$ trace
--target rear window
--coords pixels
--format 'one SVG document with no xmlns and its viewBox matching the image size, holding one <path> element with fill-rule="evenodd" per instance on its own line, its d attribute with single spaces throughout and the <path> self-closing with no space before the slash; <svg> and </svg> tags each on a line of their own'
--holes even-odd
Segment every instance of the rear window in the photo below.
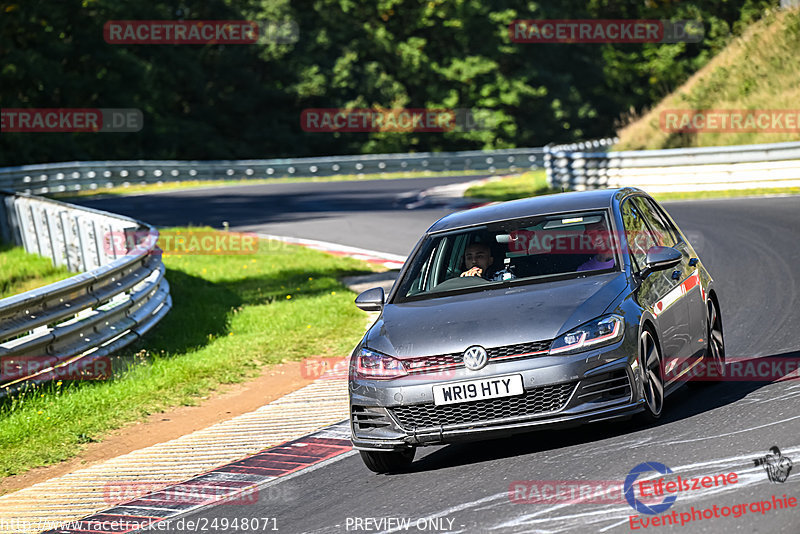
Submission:
<svg viewBox="0 0 800 534">
<path fill-rule="evenodd" d="M 504 221 L 483 226 L 429 236 L 422 244 L 412 264 L 400 284 L 397 297 L 400 301 L 435 297 L 457 292 L 482 290 L 506 284 L 528 283 L 560 277 L 583 276 L 618 270 L 617 246 L 609 227 L 607 211 L 556 214 Z"/>
</svg>

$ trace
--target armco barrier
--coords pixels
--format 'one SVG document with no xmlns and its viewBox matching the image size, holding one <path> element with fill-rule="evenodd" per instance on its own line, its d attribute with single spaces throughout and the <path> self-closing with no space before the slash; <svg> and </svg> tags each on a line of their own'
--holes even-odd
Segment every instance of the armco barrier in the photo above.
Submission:
<svg viewBox="0 0 800 534">
<path fill-rule="evenodd" d="M 638 151 L 600 152 L 575 151 L 558 147 L 545 147 L 544 161 L 549 184 L 553 187 L 580 190 L 614 187 L 636 186 L 650 192 L 679 192 L 770 187 L 800 187 L 800 142 L 787 143 Z"/>
<path fill-rule="evenodd" d="M 56 265 L 63 265 L 81 274 L 53 284 L 0 300 L 0 397 L 6 396 L 25 384 L 43 382 L 62 376 L 64 369 L 78 365 L 84 366 L 116 351 L 134 341 L 151 328 L 170 310 L 172 303 L 159 250 L 156 246 L 158 231 L 150 225 L 125 217 L 24 194 L 2 191 L 0 195 L 0 234 L 5 241 L 23 245 L 27 251 L 50 257 Z M 124 250 L 114 249 L 119 243 L 109 245 L 103 241 L 114 232 L 130 235 Z M 38 369 L 30 364 L 32 357 L 48 363 L 48 367 Z"/>
<path fill-rule="evenodd" d="M 201 180 L 232 180 L 265 179 L 284 177 L 303 177 L 429 171 L 435 172 L 452 171 L 485 171 L 490 173 L 506 171 L 514 172 L 542 168 L 543 147 L 534 148 L 476 151 L 406 154 L 386 154 L 285 159 L 221 161 L 103 161 L 42 164 L 0 168 L 0 188 L 35 194 L 89 190 L 100 188 L 174 181 Z"/>
</svg>

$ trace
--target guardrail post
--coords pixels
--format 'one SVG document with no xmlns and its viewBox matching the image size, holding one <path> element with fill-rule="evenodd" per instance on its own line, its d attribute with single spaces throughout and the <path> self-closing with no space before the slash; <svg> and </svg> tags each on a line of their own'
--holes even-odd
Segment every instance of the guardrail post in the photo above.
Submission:
<svg viewBox="0 0 800 534">
<path fill-rule="evenodd" d="M 12 232 L 13 221 L 12 217 L 14 213 L 13 204 L 13 196 L 8 195 L 3 192 L 0 192 L 0 240 L 9 243 L 13 243 L 17 240 Z"/>
<path fill-rule="evenodd" d="M 76 213 L 74 219 L 80 255 L 81 264 L 78 268 L 79 271 L 86 271 L 90 269 L 89 266 L 87 252 L 87 240 L 84 234 L 84 227 L 80 223 L 79 217 Z"/>
<path fill-rule="evenodd" d="M 544 147 L 543 162 L 546 174 L 546 180 L 549 188 L 555 188 L 554 177 L 554 172 L 553 167 L 552 156 L 550 152 L 551 148 L 551 144 Z"/>
<path fill-rule="evenodd" d="M 70 243 L 71 241 L 68 235 L 68 227 L 69 223 L 68 216 L 66 211 L 62 211 L 58 213 L 61 226 L 61 232 L 63 243 L 64 256 L 66 264 L 68 270 L 74 271 L 75 267 L 72 262 L 70 256 Z"/>
</svg>

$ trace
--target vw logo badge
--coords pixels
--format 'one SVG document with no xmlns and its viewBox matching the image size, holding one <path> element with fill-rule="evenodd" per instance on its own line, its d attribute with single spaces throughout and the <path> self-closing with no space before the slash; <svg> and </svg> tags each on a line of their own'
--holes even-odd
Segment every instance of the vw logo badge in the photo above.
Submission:
<svg viewBox="0 0 800 534">
<path fill-rule="evenodd" d="M 480 346 L 473 346 L 464 351 L 463 360 L 466 367 L 471 370 L 480 370 L 488 363 L 488 356 L 486 350 Z"/>
</svg>

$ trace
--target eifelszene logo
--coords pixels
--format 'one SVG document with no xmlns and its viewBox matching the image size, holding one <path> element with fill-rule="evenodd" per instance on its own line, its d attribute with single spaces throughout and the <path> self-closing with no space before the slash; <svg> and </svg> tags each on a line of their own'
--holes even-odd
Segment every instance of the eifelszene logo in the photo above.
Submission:
<svg viewBox="0 0 800 534">
<path fill-rule="evenodd" d="M 644 462 L 634 467 L 629 473 L 624 482 L 623 490 L 625 498 L 632 508 L 641 513 L 652 515 L 659 514 L 669 509 L 676 501 L 678 495 L 671 495 L 664 498 L 660 503 L 654 504 L 646 504 L 636 498 L 634 491 L 634 485 L 639 476 L 642 474 L 654 471 L 662 475 L 671 474 L 672 470 L 664 464 L 657 462 Z"/>
</svg>

